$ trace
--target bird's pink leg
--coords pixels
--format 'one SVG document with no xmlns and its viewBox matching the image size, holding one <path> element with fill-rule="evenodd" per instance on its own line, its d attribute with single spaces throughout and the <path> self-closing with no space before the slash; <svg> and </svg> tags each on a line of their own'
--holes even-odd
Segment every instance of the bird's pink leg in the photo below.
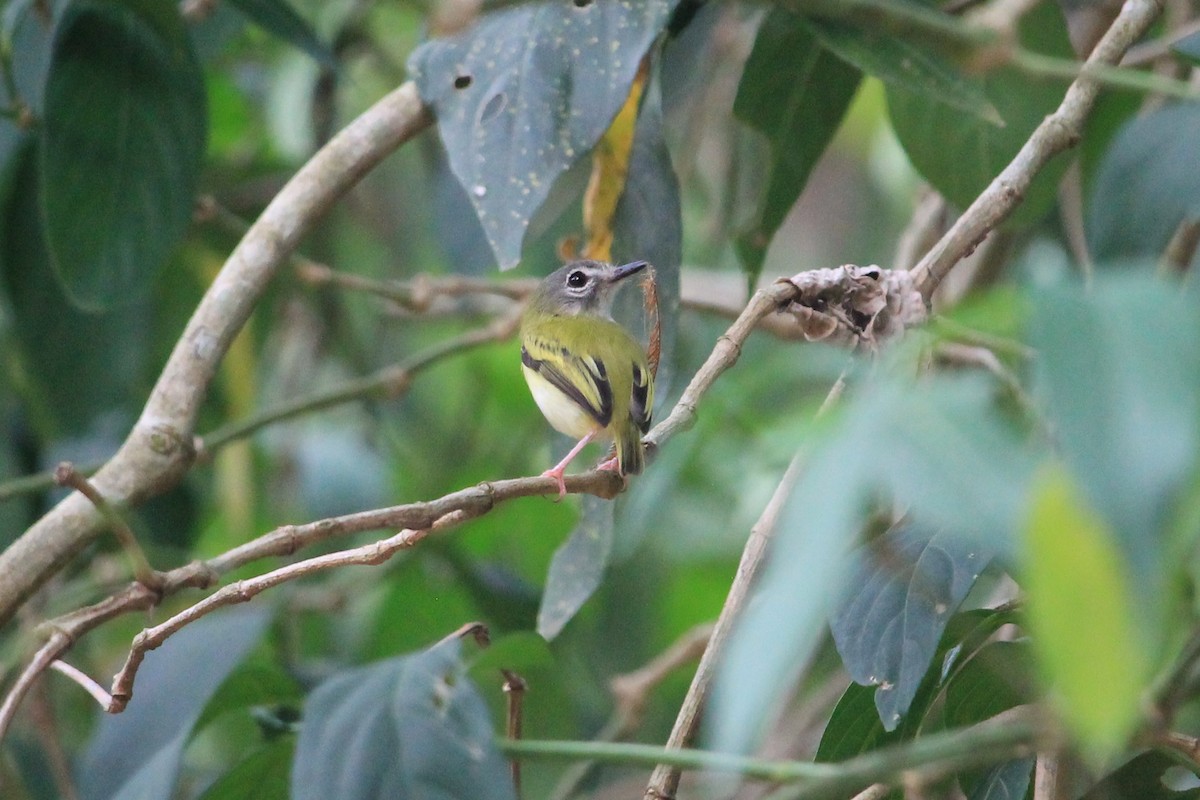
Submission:
<svg viewBox="0 0 1200 800">
<path fill-rule="evenodd" d="M 564 477 L 565 469 L 568 465 L 579 453 L 594 437 L 599 431 L 593 431 L 585 435 L 556 466 L 542 473 L 543 477 L 553 477 L 557 483 L 559 491 L 559 501 L 566 495 L 566 490 Z"/>
</svg>

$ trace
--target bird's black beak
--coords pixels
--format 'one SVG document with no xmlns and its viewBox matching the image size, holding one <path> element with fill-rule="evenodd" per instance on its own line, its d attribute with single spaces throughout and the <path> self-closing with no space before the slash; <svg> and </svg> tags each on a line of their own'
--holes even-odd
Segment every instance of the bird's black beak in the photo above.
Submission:
<svg viewBox="0 0 1200 800">
<path fill-rule="evenodd" d="M 637 273 L 647 267 L 649 262 L 642 260 L 615 267 L 611 275 L 611 282 L 616 283 L 629 276 Z"/>
</svg>

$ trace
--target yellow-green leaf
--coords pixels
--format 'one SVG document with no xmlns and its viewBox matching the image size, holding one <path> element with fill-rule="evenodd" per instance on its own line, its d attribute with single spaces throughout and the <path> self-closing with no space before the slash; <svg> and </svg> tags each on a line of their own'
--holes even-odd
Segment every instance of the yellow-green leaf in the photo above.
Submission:
<svg viewBox="0 0 1200 800">
<path fill-rule="evenodd" d="M 1087 755 L 1099 761 L 1117 752 L 1126 742 L 1138 720 L 1140 697 L 1148 675 L 1148 664 L 1133 605 L 1128 571 L 1121 558 L 1114 534 L 1084 499 L 1063 467 L 1044 469 L 1034 489 L 1026 537 L 1026 563 L 1024 585 L 1028 595 L 1027 621 L 1043 674 L 1049 682 L 1066 723 Z"/>
</svg>

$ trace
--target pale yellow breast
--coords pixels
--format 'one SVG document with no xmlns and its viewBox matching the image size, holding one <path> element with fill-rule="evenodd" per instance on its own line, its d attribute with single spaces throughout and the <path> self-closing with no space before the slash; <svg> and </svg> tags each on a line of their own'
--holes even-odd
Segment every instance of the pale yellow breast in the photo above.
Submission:
<svg viewBox="0 0 1200 800">
<path fill-rule="evenodd" d="M 522 365 L 524 375 L 536 403 L 553 428 L 566 435 L 578 439 L 599 428 L 594 418 L 547 380 L 534 370 Z"/>
</svg>

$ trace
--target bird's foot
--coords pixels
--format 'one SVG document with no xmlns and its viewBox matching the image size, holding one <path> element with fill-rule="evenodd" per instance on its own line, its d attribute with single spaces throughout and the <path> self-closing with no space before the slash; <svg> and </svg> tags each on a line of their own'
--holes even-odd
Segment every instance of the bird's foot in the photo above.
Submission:
<svg viewBox="0 0 1200 800">
<path fill-rule="evenodd" d="M 558 497 L 556 502 L 560 502 L 566 496 L 565 477 L 564 479 L 565 467 L 564 463 L 554 468 L 547 470 L 542 473 L 542 477 L 548 477 L 552 478 L 556 481 L 558 488 Z"/>
</svg>

